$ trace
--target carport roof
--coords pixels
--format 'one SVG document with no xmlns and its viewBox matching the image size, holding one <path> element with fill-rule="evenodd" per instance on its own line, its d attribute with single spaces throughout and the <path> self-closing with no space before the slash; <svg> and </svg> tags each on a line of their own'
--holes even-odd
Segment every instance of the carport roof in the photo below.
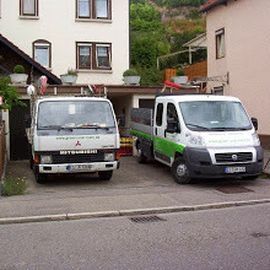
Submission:
<svg viewBox="0 0 270 270">
<path fill-rule="evenodd" d="M 42 74 L 43 74 L 48 77 L 48 78 L 52 83 L 57 85 L 62 84 L 61 80 L 55 75 L 48 70 L 33 59 L 18 47 L 5 37 L 1 34 L 0 35 L 0 44 L 2 44 L 6 46 L 13 51 L 19 56 L 22 58 L 37 70 Z"/>
</svg>

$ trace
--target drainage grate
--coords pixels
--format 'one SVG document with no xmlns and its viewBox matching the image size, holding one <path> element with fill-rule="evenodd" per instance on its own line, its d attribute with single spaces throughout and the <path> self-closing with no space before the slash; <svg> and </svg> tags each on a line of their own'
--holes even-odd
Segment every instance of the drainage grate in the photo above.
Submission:
<svg viewBox="0 0 270 270">
<path fill-rule="evenodd" d="M 129 218 L 132 222 L 139 223 L 155 222 L 166 221 L 166 219 L 161 218 L 157 216 L 140 216 L 136 217 L 133 217 Z"/>
<path fill-rule="evenodd" d="M 220 187 L 216 188 L 216 190 L 226 194 L 230 194 L 243 193 L 254 192 L 254 191 L 245 187 L 241 186 L 222 186 L 224 187 Z"/>
</svg>

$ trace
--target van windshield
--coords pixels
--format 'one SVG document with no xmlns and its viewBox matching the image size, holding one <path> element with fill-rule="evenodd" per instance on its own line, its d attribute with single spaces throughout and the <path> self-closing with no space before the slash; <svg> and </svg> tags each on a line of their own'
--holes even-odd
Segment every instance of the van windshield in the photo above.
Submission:
<svg viewBox="0 0 270 270">
<path fill-rule="evenodd" d="M 203 131 L 210 131 L 245 130 L 250 130 L 252 127 L 251 121 L 249 119 L 241 103 L 240 102 L 224 101 L 194 101 L 190 102 L 180 102 L 179 104 L 184 120 L 185 124 L 190 130 Z"/>
<path fill-rule="evenodd" d="M 63 129 L 78 129 L 82 128 L 97 129 L 105 129 L 115 127 L 114 119 L 111 107 L 109 103 L 105 101 L 48 101 L 40 103 L 38 111 L 38 129 L 54 129 L 58 130 Z"/>
</svg>

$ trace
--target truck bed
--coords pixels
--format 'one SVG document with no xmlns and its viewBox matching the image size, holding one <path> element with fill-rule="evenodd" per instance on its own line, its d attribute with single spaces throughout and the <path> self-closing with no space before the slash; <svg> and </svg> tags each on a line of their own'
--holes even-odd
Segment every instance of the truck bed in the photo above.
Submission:
<svg viewBox="0 0 270 270">
<path fill-rule="evenodd" d="M 133 132 L 131 132 L 135 135 L 136 131 L 138 131 L 144 134 L 152 137 L 153 127 L 153 111 L 152 109 L 142 108 L 133 108 L 131 112 L 131 127 Z"/>
</svg>

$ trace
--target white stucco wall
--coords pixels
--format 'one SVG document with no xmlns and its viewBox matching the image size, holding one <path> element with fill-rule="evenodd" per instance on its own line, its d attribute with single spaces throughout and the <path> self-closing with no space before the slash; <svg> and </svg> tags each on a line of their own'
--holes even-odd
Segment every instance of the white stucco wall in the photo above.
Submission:
<svg viewBox="0 0 270 270">
<path fill-rule="evenodd" d="M 32 42 L 38 39 L 44 39 L 52 42 L 52 67 L 51 71 L 58 76 L 66 72 L 68 68 L 76 68 L 76 41 L 103 42 L 112 43 L 112 71 L 88 71 L 80 72 L 77 83 L 106 84 L 123 84 L 122 77 L 123 71 L 127 69 L 129 65 L 129 25 L 128 21 L 129 11 L 129 1 L 125 0 L 112 0 L 112 18 L 111 22 L 81 22 L 75 21 L 75 0 L 39 0 L 39 20 L 33 20 L 21 19 L 19 16 L 19 0 L 0 0 L 1 5 L 0 32 L 2 34 L 25 52 L 32 57 Z"/>
<path fill-rule="evenodd" d="M 208 76 L 224 75 L 229 71 L 229 85 L 225 87 L 225 94 L 239 97 L 247 108 L 250 115 L 258 118 L 259 122 L 259 133 L 265 135 L 270 135 L 270 119 L 269 121 L 270 112 L 269 99 L 270 101 L 269 76 L 270 44 L 270 25 L 269 21 L 270 9 L 270 0 L 261 0 L 257 1 L 251 0 L 239 0 L 237 1 L 230 1 L 226 6 L 222 5 L 213 9 L 207 13 L 207 29 L 208 51 Z M 224 59 L 216 59 L 215 42 L 215 30 L 225 27 L 225 47 L 226 54 Z M 210 82 L 209 87 L 211 88 L 220 84 Z"/>
</svg>

